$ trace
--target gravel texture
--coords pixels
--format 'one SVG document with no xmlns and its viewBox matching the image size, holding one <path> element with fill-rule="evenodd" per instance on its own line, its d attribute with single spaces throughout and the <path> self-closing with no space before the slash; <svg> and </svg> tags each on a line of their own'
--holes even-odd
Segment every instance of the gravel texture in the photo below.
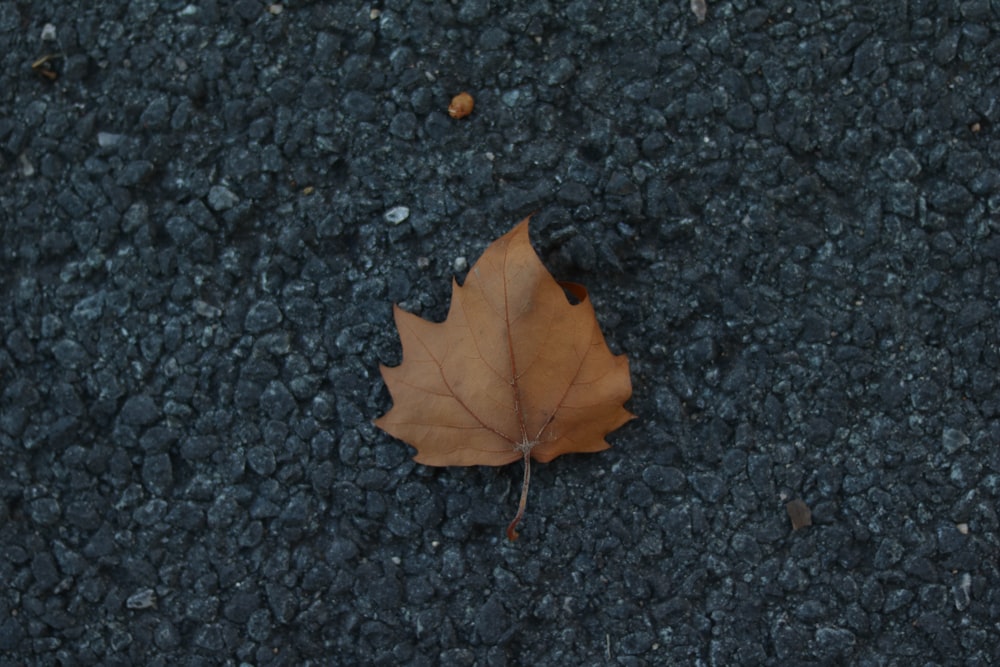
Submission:
<svg viewBox="0 0 1000 667">
<path fill-rule="evenodd" d="M 382 3 L 140 0 L 87 3 L 0 0 L 0 661 L 4 665 L 988 665 L 1000 663 L 1000 384 L 1000 144 L 1000 1 L 707 0 L 702 22 L 688 1 L 386 0 Z M 390 405 L 377 365 L 400 361 L 391 303 L 439 321 L 446 313 L 451 283 L 494 239 L 532 211 L 535 246 L 555 276 L 587 284 L 610 347 L 631 357 L 636 419 L 611 436 L 612 450 L 538 465 L 519 543 L 502 537 L 517 504 L 521 468 L 430 469 L 410 462 L 411 450 L 370 425 Z M 458 121 L 446 113 L 451 97 L 464 89 L 476 98 L 474 113 Z M 798 499 L 810 508 L 812 525 L 793 531 L 785 503 Z"/>
</svg>

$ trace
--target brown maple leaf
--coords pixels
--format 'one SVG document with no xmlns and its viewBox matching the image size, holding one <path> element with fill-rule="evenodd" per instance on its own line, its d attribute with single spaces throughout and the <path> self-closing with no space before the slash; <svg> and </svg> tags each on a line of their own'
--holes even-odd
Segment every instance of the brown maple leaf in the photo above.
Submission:
<svg viewBox="0 0 1000 667">
<path fill-rule="evenodd" d="M 394 306 L 394 317 L 402 341 L 403 361 L 399 366 L 380 368 L 393 400 L 392 410 L 374 422 L 378 427 L 418 449 L 414 461 L 431 466 L 506 465 L 524 459 L 523 487 L 518 512 L 506 531 L 511 540 L 517 539 L 516 527 L 524 513 L 530 476 L 530 459 L 545 463 L 565 453 L 595 452 L 609 448 L 605 436 L 635 416 L 622 406 L 632 393 L 627 357 L 609 352 L 584 286 L 554 280 L 530 246 L 528 218 L 490 245 L 469 272 L 464 286 L 453 280 L 453 296 L 446 322 L 432 323 Z M 567 292 L 578 301 L 570 303 Z"/>
</svg>

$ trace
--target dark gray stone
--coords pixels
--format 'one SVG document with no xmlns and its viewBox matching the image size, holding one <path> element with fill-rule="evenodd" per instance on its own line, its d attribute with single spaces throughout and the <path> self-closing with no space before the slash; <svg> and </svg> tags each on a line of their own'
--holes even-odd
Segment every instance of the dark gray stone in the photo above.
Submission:
<svg viewBox="0 0 1000 667">
<path fill-rule="evenodd" d="M 11 32 L 21 27 L 21 15 L 15 2 L 2 2 L 0 5 L 0 32 Z"/>
<path fill-rule="evenodd" d="M 478 610 L 475 617 L 475 628 L 480 639 L 487 644 L 495 644 L 505 635 L 509 627 L 509 615 L 497 596 L 491 596 Z"/>
<path fill-rule="evenodd" d="M 260 397 L 260 406 L 264 413 L 273 419 L 286 419 L 295 409 L 297 404 L 294 397 L 285 385 L 278 381 L 271 381 L 264 390 Z"/>
<path fill-rule="evenodd" d="M 147 130 L 162 130 L 166 128 L 170 112 L 169 99 L 165 96 L 161 95 L 153 99 L 142 113 L 139 120 L 143 128 Z"/>
<path fill-rule="evenodd" d="M 373 120 L 376 108 L 375 102 L 369 94 L 359 91 L 351 91 L 342 99 L 342 107 L 345 113 L 350 117 L 360 120 Z"/>
<path fill-rule="evenodd" d="M 61 365 L 68 368 L 76 368 L 82 365 L 88 360 L 89 356 L 84 348 L 78 342 L 68 339 L 63 339 L 55 344 L 52 349 L 54 355 Z"/>
<path fill-rule="evenodd" d="M 116 180 L 117 185 L 128 187 L 139 185 L 151 176 L 155 168 L 152 162 L 145 160 L 136 160 L 126 164 L 119 173 Z"/>
<path fill-rule="evenodd" d="M 28 514 L 32 521 L 41 526 L 50 526 L 56 524 L 61 517 L 61 508 L 59 502 L 54 498 L 47 497 L 33 500 L 28 503 Z"/>
<path fill-rule="evenodd" d="M 282 320 L 282 314 L 276 303 L 269 301 L 261 301 L 254 304 L 247 313 L 244 323 L 244 327 L 248 333 L 255 334 L 260 334 L 270 330 L 277 326 Z"/>
<path fill-rule="evenodd" d="M 145 426 L 151 424 L 159 419 L 161 415 L 161 410 L 154 399 L 150 395 L 140 394 L 128 398 L 122 407 L 120 414 L 120 418 L 124 424 L 139 426 Z"/>
<path fill-rule="evenodd" d="M 563 57 L 556 60 L 548 65 L 544 71 L 543 76 L 547 85 L 554 86 L 564 85 L 571 79 L 575 72 L 575 66 L 572 60 L 567 57 Z"/>
<path fill-rule="evenodd" d="M 247 463 L 252 470 L 258 474 L 263 475 L 270 475 L 276 468 L 274 452 L 268 447 L 260 446 L 250 448 L 247 452 Z"/>
<path fill-rule="evenodd" d="M 162 496 L 168 494 L 173 484 L 173 468 L 169 454 L 165 452 L 145 455 L 142 470 L 142 482 L 151 494 Z"/>
<path fill-rule="evenodd" d="M 619 646 L 622 653 L 626 655 L 642 655 L 649 651 L 652 647 L 654 642 L 654 636 L 651 632 L 640 631 L 630 633 L 622 637 Z"/>
<path fill-rule="evenodd" d="M 217 437 L 210 435 L 196 435 L 182 440 L 180 450 L 182 456 L 188 460 L 199 460 L 207 458 L 220 447 L 220 443 Z"/>
<path fill-rule="evenodd" d="M 892 150 L 886 157 L 881 160 L 880 164 L 883 170 L 894 180 L 900 180 L 914 178 L 921 172 L 921 166 L 919 161 L 913 153 L 906 149 L 900 147 Z"/>
<path fill-rule="evenodd" d="M 678 493 L 684 488 L 686 481 L 683 472 L 676 468 L 657 465 L 652 465 L 644 468 L 642 475 L 643 481 L 651 488 L 655 491 L 663 493 Z"/>
<path fill-rule="evenodd" d="M 719 500 L 726 491 L 726 487 L 723 480 L 720 476 L 713 473 L 696 473 L 690 476 L 689 480 L 693 489 L 707 502 L 713 503 Z"/>
</svg>

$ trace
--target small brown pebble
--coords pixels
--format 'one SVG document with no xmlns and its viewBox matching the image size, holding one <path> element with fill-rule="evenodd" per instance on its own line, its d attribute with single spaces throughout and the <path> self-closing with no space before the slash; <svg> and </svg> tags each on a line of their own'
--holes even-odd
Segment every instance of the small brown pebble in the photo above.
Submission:
<svg viewBox="0 0 1000 667">
<path fill-rule="evenodd" d="M 785 504 L 785 507 L 792 524 L 793 531 L 812 525 L 811 510 L 805 502 L 800 499 L 795 499 Z"/>
<path fill-rule="evenodd" d="M 459 119 L 467 116 L 473 112 L 475 102 L 472 96 L 466 92 L 461 92 L 452 99 L 448 109 L 449 115 L 453 118 Z"/>
</svg>

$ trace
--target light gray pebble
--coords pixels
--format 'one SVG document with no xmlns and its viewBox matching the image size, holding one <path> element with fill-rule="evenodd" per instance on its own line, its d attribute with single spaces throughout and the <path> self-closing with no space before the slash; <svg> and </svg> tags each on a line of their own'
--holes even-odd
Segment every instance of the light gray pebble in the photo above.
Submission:
<svg viewBox="0 0 1000 667">
<path fill-rule="evenodd" d="M 208 195 L 208 204 L 214 211 L 223 211 L 231 209 L 240 202 L 240 197 L 224 186 L 216 185 L 210 188 Z"/>
<path fill-rule="evenodd" d="M 945 450 L 949 454 L 953 454 L 970 443 L 970 439 L 965 433 L 958 429 L 947 427 L 943 429 L 942 438 L 942 444 Z"/>
<path fill-rule="evenodd" d="M 247 313 L 244 324 L 244 328 L 251 334 L 260 334 L 273 328 L 281 322 L 282 318 L 282 313 L 276 304 L 270 301 L 261 301 L 254 304 Z"/>
<path fill-rule="evenodd" d="M 151 588 L 146 588 L 138 591 L 126 599 L 126 607 L 129 609 L 138 610 L 150 608 L 155 606 L 156 600 L 155 592 Z"/>
<path fill-rule="evenodd" d="M 384 215 L 384 219 L 391 224 L 396 225 L 400 224 L 408 218 L 410 214 L 410 209 L 405 206 L 395 206 L 387 211 Z"/>
</svg>

